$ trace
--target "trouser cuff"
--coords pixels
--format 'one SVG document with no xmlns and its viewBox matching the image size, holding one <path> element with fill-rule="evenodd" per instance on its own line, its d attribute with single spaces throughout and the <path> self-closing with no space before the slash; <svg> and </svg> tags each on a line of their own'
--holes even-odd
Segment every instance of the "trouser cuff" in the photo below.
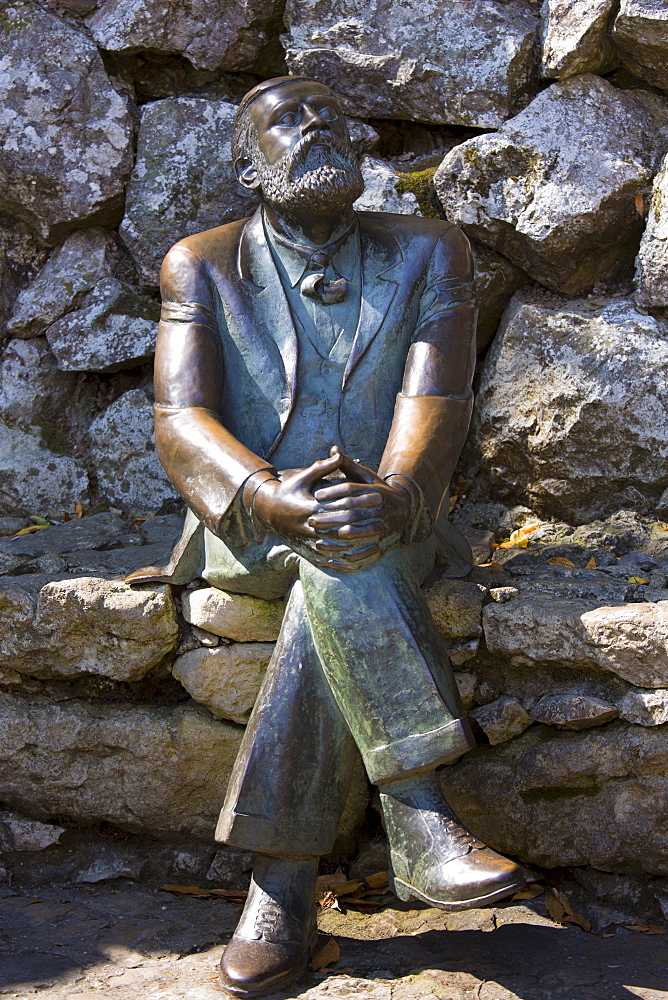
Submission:
<svg viewBox="0 0 668 1000">
<path fill-rule="evenodd" d="M 276 820 L 265 817 L 239 813 L 233 810 L 222 809 L 215 833 L 215 841 L 247 851 L 269 854 L 306 855 L 318 856 L 331 853 L 338 831 L 338 824 L 321 822 L 314 819 L 302 820 L 291 818 L 290 823 L 279 824 Z"/>
<path fill-rule="evenodd" d="M 456 719 L 446 725 L 429 731 L 415 734 L 365 752 L 364 761 L 370 781 L 375 784 L 381 784 L 407 777 L 442 765 L 454 763 L 462 754 L 476 745 L 474 738 L 467 721 L 462 719 Z"/>
</svg>

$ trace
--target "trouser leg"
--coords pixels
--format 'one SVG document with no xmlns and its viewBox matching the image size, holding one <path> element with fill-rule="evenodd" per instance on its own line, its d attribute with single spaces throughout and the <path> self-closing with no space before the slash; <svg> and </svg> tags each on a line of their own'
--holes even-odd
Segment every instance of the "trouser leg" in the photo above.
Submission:
<svg viewBox="0 0 668 1000">
<path fill-rule="evenodd" d="M 305 605 L 316 651 L 331 690 L 361 754 L 370 780 L 379 784 L 452 762 L 475 743 L 463 710 L 445 648 L 402 551 L 395 550 L 370 567 L 353 573 L 338 573 L 322 570 L 303 560 L 299 567 Z"/>
<path fill-rule="evenodd" d="M 324 854 L 332 850 L 358 754 L 353 739 L 323 674 L 322 667 L 313 643 L 310 625 L 305 611 L 301 584 L 297 580 L 292 589 L 280 635 L 252 714 L 234 767 L 216 832 L 216 839 L 248 850 L 271 854 Z"/>
</svg>

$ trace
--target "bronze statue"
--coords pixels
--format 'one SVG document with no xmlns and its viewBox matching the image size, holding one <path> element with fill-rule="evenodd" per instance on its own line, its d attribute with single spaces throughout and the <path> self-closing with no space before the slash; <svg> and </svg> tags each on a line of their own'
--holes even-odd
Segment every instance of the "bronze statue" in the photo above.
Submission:
<svg viewBox="0 0 668 1000">
<path fill-rule="evenodd" d="M 257 853 L 248 901 L 221 963 L 221 984 L 233 995 L 250 997 L 282 987 L 304 972 L 317 938 L 314 884 L 320 855 L 331 851 L 357 754 L 380 792 L 396 895 L 453 910 L 485 904 L 515 892 L 531 875 L 487 847 L 463 828 L 443 797 L 436 771 L 474 745 L 445 650 L 419 589 L 445 537 L 453 558 L 467 547 L 439 514 L 471 415 L 476 313 L 469 246 L 458 228 L 440 220 L 352 211 L 364 185 L 339 102 L 327 86 L 302 77 L 282 77 L 259 84 L 244 97 L 236 117 L 233 154 L 239 182 L 260 195 L 262 204 L 253 217 L 184 239 L 168 253 L 162 269 L 162 314 L 156 354 L 156 443 L 161 462 L 190 509 L 183 535 L 167 568 L 138 571 L 131 579 L 185 583 L 200 575 L 214 587 L 270 599 L 290 593 L 281 634 L 243 741 L 218 824 L 217 840 Z"/>
</svg>

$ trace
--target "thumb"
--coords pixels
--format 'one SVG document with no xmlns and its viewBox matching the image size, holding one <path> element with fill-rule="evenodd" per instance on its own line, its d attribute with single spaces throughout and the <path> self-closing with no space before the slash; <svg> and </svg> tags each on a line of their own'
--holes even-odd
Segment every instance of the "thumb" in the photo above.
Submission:
<svg viewBox="0 0 668 1000">
<path fill-rule="evenodd" d="M 371 485 L 376 485 L 384 482 L 373 471 L 360 463 L 356 462 L 344 453 L 340 453 L 341 457 L 341 462 L 340 467 L 343 472 L 347 476 L 353 481 Z"/>
<path fill-rule="evenodd" d="M 292 479 L 293 484 L 299 488 L 309 489 L 312 486 L 320 479 L 335 471 L 341 467 L 343 456 L 337 451 L 324 460 L 317 461 L 307 468 L 295 475 Z"/>
</svg>

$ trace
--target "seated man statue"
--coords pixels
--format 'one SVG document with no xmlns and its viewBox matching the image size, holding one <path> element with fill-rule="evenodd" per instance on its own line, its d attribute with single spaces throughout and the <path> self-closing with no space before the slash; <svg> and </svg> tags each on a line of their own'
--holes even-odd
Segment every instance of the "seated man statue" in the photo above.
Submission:
<svg viewBox="0 0 668 1000">
<path fill-rule="evenodd" d="M 352 210 L 364 187 L 340 104 L 328 87 L 304 77 L 281 77 L 258 84 L 243 98 L 235 122 L 232 150 L 238 181 L 262 199 L 255 216 L 183 239 L 166 256 L 161 275 L 163 307 L 156 354 L 155 387 L 156 446 L 166 473 L 189 507 L 185 528 L 168 568 L 137 571 L 133 581 L 158 579 L 183 584 L 199 576 L 216 588 L 272 600 L 289 594 L 282 629 L 231 777 L 216 834 L 218 841 L 257 853 L 247 903 L 221 963 L 221 983 L 232 995 L 250 997 L 284 986 L 304 972 L 317 940 L 315 881 L 320 854 L 331 852 L 358 753 L 378 790 L 388 839 L 392 884 L 397 895 L 453 911 L 485 904 L 515 892 L 531 876 L 526 870 L 491 850 L 464 829 L 442 795 L 436 768 L 456 761 L 473 743 L 446 652 L 418 586 L 432 569 L 445 518 L 436 521 L 470 423 L 476 316 L 470 251 L 460 230 L 441 220 Z"/>
</svg>

